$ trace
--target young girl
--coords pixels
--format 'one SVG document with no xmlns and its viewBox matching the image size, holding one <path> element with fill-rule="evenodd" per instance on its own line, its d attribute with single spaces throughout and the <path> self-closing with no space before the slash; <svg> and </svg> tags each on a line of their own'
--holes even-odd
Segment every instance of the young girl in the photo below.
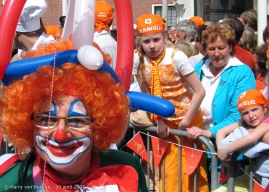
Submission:
<svg viewBox="0 0 269 192">
<path fill-rule="evenodd" d="M 260 91 L 253 89 L 242 93 L 239 97 L 237 107 L 242 119 L 241 122 L 234 123 L 218 131 L 216 136 L 218 150 L 217 154 L 219 159 L 223 161 L 228 160 L 230 153 L 233 152 L 240 151 L 244 155 L 249 158 L 253 158 L 257 157 L 255 164 L 254 171 L 258 176 L 258 180 L 261 179 L 261 183 L 263 187 L 267 187 L 269 176 L 268 164 L 269 164 L 268 158 L 268 154 L 262 152 L 269 149 L 269 130 L 268 103 L 267 101 Z M 238 186 L 236 180 L 235 178 L 235 186 Z M 242 187 L 240 191 L 244 190 Z M 218 192 L 221 189 L 217 189 Z M 223 186 L 222 188 L 227 186 Z"/>
<path fill-rule="evenodd" d="M 137 20 L 137 24 L 136 31 L 140 37 L 139 46 L 134 56 L 134 61 L 133 74 L 136 75 L 142 92 L 149 93 L 166 99 L 174 104 L 176 109 L 176 115 L 166 119 L 151 113 L 150 120 L 157 123 L 157 134 L 162 138 L 174 143 L 178 143 L 177 137 L 169 135 L 169 128 L 184 130 L 189 127 L 195 126 L 203 128 L 202 114 L 199 108 L 205 93 L 205 91 L 187 57 L 183 52 L 174 50 L 174 49 L 165 47 L 165 43 L 167 39 L 167 35 L 165 32 L 165 24 L 160 16 L 151 14 L 143 14 Z M 178 146 L 170 144 L 165 153 L 165 191 L 170 192 L 178 191 Z M 181 152 L 181 192 L 193 191 L 193 175 L 189 176 L 185 174 L 186 166 L 186 159 L 184 149 Z M 206 170 L 205 167 L 205 154 L 198 167 L 198 174 L 197 187 L 198 191 L 208 191 Z M 181 144 L 184 146 L 193 147 L 193 141 L 186 138 L 181 138 Z M 159 188 L 162 192 L 162 180 L 160 177 L 159 184 Z M 202 144 L 198 146 L 202 149 Z"/>
</svg>

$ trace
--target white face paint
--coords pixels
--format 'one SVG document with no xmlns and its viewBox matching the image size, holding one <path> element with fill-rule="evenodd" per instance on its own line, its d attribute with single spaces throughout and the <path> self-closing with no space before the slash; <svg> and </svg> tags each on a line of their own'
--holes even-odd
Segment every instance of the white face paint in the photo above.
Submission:
<svg viewBox="0 0 269 192">
<path fill-rule="evenodd" d="M 34 137 L 35 147 L 37 153 L 43 160 L 47 159 L 47 162 L 53 169 L 62 171 L 63 172 L 71 172 L 72 175 L 75 172 L 82 172 L 86 167 L 90 165 L 91 154 L 92 144 L 92 131 L 88 128 L 83 129 L 79 128 L 78 129 L 70 128 L 66 125 L 66 119 L 59 119 L 57 126 L 50 129 L 35 127 L 33 137 Z M 48 107 L 40 114 L 45 114 L 64 118 L 65 117 L 71 117 L 78 116 L 83 117 L 88 115 L 86 107 L 83 102 L 79 99 L 75 97 L 71 96 L 62 96 L 62 97 L 54 99 L 52 103 L 52 107 Z"/>
<path fill-rule="evenodd" d="M 66 165 L 71 163 L 78 157 L 86 151 L 90 147 L 91 141 L 90 137 L 86 136 L 76 139 L 71 140 L 65 143 L 59 143 L 52 139 L 48 139 L 47 150 L 46 149 L 46 139 L 45 137 L 38 134 L 36 134 L 35 137 L 35 143 L 36 145 L 42 153 L 46 154 L 47 152 L 47 155 L 51 162 L 56 165 Z"/>
</svg>

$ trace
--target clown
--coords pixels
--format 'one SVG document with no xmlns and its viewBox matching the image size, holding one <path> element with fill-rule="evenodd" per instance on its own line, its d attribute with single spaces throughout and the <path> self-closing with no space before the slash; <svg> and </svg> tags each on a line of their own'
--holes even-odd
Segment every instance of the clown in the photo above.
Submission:
<svg viewBox="0 0 269 192">
<path fill-rule="evenodd" d="M 5 75 L 3 81 L 7 85 L 1 91 L 0 114 L 0 130 L 8 141 L 18 149 L 19 153 L 2 155 L 0 159 L 0 183 L 5 183 L 5 186 L 0 185 L 0 190 L 3 191 L 2 187 L 9 186 L 17 187 L 23 191 L 112 191 L 148 191 L 145 182 L 144 173 L 138 160 L 132 156 L 123 152 L 109 149 L 110 145 L 120 140 L 123 136 L 127 128 L 130 106 L 166 117 L 171 116 L 174 112 L 174 107 L 170 102 L 144 94 L 125 93 L 130 83 L 131 66 L 126 65 L 133 60 L 129 58 L 133 53 L 133 43 L 131 43 L 126 29 L 130 29 L 131 35 L 133 31 L 131 21 L 123 26 L 123 20 L 131 20 L 131 17 L 118 17 L 118 26 L 120 37 L 118 42 L 129 46 L 119 46 L 120 54 L 117 61 L 116 74 L 110 66 L 106 64 L 110 58 L 100 50 L 96 43 L 92 45 L 93 26 L 88 26 L 92 23 L 95 4 L 95 0 L 87 1 L 70 1 L 68 16 L 62 38 L 39 46 L 37 50 L 26 52 L 22 55 L 22 60 L 13 62 L 6 66 L 10 58 L 2 57 L 0 61 L 0 71 L 1 79 Z M 130 1 L 115 1 L 118 14 L 126 16 L 131 14 Z M 7 0 L 1 18 L 7 17 L 8 7 L 16 6 L 23 7 L 23 1 Z M 11 43 L 8 37 L 5 42 L 6 50 Z M 10 22 L 8 30 L 12 29 L 14 23 Z M 0 31 L 0 38 L 2 38 L 5 31 Z M 68 40 L 70 36 L 72 34 L 72 40 Z M 72 8 L 74 14 L 72 19 Z M 141 101 L 141 97 L 146 98 Z"/>
<path fill-rule="evenodd" d="M 34 191 L 34 187 L 46 188 L 50 191 L 56 191 L 62 189 L 69 191 L 84 190 L 92 190 L 127 191 L 147 191 L 143 171 L 137 159 L 126 153 L 115 150 L 108 150 L 111 144 L 121 139 L 127 127 L 129 111 L 129 99 L 125 94 L 124 89 L 110 74 L 88 69 L 83 66 L 65 62 L 60 69 L 52 66 L 43 66 L 39 68 L 37 73 L 30 74 L 6 87 L 1 101 L 1 129 L 8 141 L 18 148 L 19 152 L 24 160 L 16 162 L 15 166 L 10 171 L 8 166 L 0 179 L 0 182 L 12 186 L 18 185 L 31 187 Z M 57 51 L 74 48 L 72 42 L 60 38 L 58 41 L 43 45 L 37 51 L 27 52 L 23 55 L 24 59 L 42 54 L 48 54 L 54 51 L 51 47 L 56 46 Z M 7 160 L 8 164 L 14 163 L 14 155 Z M 23 177 L 18 178 L 18 174 Z"/>
<path fill-rule="evenodd" d="M 85 12 L 79 11 L 84 16 L 82 21 L 80 15 L 74 14 L 75 31 L 69 31 L 73 36 L 73 41 L 62 39 L 41 45 L 35 51 L 25 52 L 22 56 L 24 68 L 20 68 L 19 61 L 13 62 L 16 74 L 23 72 L 20 77 L 12 79 L 11 83 L 1 90 L 1 100 L 0 105 L 1 121 L 0 130 L 4 135 L 7 141 L 13 144 L 18 150 L 18 154 L 5 154 L 0 157 L 0 183 L 5 185 L 0 185 L 0 191 L 6 190 L 5 186 L 9 186 L 13 189 L 24 191 L 141 191 L 147 191 L 144 174 L 139 161 L 131 155 L 118 150 L 109 150 L 110 145 L 120 140 L 123 136 L 127 128 L 130 103 L 123 86 L 113 75 L 106 71 L 91 70 L 76 61 L 79 56 L 74 49 L 78 49 L 85 45 L 92 45 L 91 33 L 87 33 L 87 38 L 82 37 L 80 32 L 85 32 L 85 28 L 90 29 L 83 22 L 93 24 L 89 20 L 94 12 L 94 1 L 85 1 L 87 6 L 77 3 L 76 8 L 87 8 Z M 7 16 L 8 9 L 17 3 L 17 7 L 23 7 L 25 1 L 6 1 L 1 17 Z M 19 14 L 13 16 L 7 28 L 8 33 L 13 32 L 15 18 L 19 19 Z M 2 76 L 9 58 L 1 58 L 1 72 Z M 8 50 L 11 44 L 11 36 L 6 37 L 4 50 Z M 46 60 L 40 66 L 40 62 L 48 54 L 53 57 L 50 61 Z M 98 69 L 103 60 L 108 62 L 106 54 L 101 54 L 102 58 L 98 63 Z M 32 71 L 27 70 L 31 68 L 24 65 L 32 63 L 36 68 Z M 60 61 L 63 56 L 69 56 L 64 62 Z M 100 50 L 96 44 L 96 48 L 90 50 Z M 93 56 L 99 55 L 94 51 Z M 71 23 L 67 17 L 67 24 Z M 8 68 L 5 74 L 8 75 Z M 1 31 L 2 36 L 4 31 Z"/>
</svg>

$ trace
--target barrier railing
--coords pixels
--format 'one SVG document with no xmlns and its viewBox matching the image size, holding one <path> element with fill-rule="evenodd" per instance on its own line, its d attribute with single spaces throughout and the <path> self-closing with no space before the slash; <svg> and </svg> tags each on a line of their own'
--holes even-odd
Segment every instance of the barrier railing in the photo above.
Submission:
<svg viewBox="0 0 269 192">
<path fill-rule="evenodd" d="M 213 190 L 217 189 L 218 185 L 218 181 L 217 170 L 218 164 L 216 155 L 211 155 L 211 167 L 212 165 L 211 174 L 211 178 L 210 189 Z M 152 126 L 145 128 L 141 128 L 133 126 L 135 125 L 129 124 L 129 128 L 138 131 L 146 132 L 147 136 L 147 141 L 146 146 L 148 152 L 150 149 L 150 138 L 149 140 L 150 133 L 156 133 L 157 129 L 156 130 L 156 126 Z M 201 136 L 197 140 L 201 142 L 207 147 L 209 153 L 213 154 L 216 153 L 215 149 L 210 140 L 205 137 Z M 171 129 L 170 130 L 170 134 L 173 135 L 181 137 L 185 137 L 187 136 L 186 131 Z M 150 181 L 149 166 L 148 164 L 147 166 L 147 181 L 148 187 L 150 186 L 149 181 Z M 180 178 L 180 153 L 179 153 L 178 157 L 179 161 L 178 168 L 178 178 Z M 162 187 L 162 191 L 164 191 L 164 176 L 165 174 L 163 170 L 162 173 L 162 182 L 163 180 Z M 198 191 L 196 189 L 196 181 L 197 177 L 195 172 L 194 181 L 194 191 Z M 178 179 L 178 191 L 180 191 L 180 179 Z M 165 159 L 164 160 L 163 158 L 161 163 L 164 163 Z M 180 139 L 178 139 L 179 144 L 180 146 Z M 195 148 L 197 148 L 195 143 Z M 180 152 L 180 148 L 179 151 Z"/>
<path fill-rule="evenodd" d="M 240 152 L 236 152 L 231 156 L 231 160 L 229 163 L 225 162 L 222 162 L 223 165 L 228 168 L 228 177 L 227 186 L 228 184 L 227 191 L 230 192 L 234 192 L 234 183 L 235 177 L 234 179 L 235 172 L 236 160 Z M 211 155 L 211 167 L 212 165 L 211 174 L 211 182 L 209 187 L 211 191 L 217 189 L 218 185 L 218 172 L 217 174 L 218 168 L 218 160 L 216 155 Z M 133 135 L 135 135 L 137 131 L 146 132 L 147 137 L 146 142 L 147 151 L 150 151 L 151 141 L 150 143 L 150 138 L 151 134 L 149 133 L 156 133 L 157 130 L 155 126 L 152 126 L 145 128 L 136 127 L 130 123 L 129 125 L 129 129 L 133 129 Z M 0 149 L 0 156 L 1 154 L 12 153 L 17 153 L 16 149 L 10 144 L 4 140 L 3 139 L 2 145 Z M 208 152 L 212 154 L 215 154 L 216 152 L 214 147 L 210 140 L 205 137 L 201 136 L 197 140 L 201 142 L 207 147 Z M 171 129 L 170 128 L 170 133 L 171 135 L 175 135 L 181 137 L 186 137 L 186 131 Z M 148 188 L 150 185 L 150 175 L 149 171 L 150 169 L 149 164 L 147 164 L 147 182 Z M 250 168 L 250 175 L 249 173 L 250 179 L 250 181 L 253 181 L 253 173 L 252 168 Z M 196 181 L 197 177 L 194 171 L 195 176 L 194 179 L 194 191 L 198 191 L 196 189 Z M 250 182 L 249 191 L 253 192 L 253 182 Z M 162 170 L 163 191 L 164 191 L 164 170 Z M 179 166 L 178 173 L 178 178 L 180 178 L 180 163 L 178 165 Z M 180 179 L 178 179 L 178 187 L 179 185 L 178 191 L 180 191 Z M 179 151 L 179 159 L 178 157 L 179 163 L 180 161 L 180 149 Z M 180 146 L 180 138 L 178 141 L 178 145 Z M 164 160 L 163 158 L 161 163 L 164 163 L 165 159 Z M 194 144 L 194 148 L 198 148 Z M 250 162 L 250 167 L 253 165 Z"/>
<path fill-rule="evenodd" d="M 233 153 L 229 162 L 230 163 L 224 162 L 222 162 L 223 165 L 228 168 L 228 173 L 227 188 L 228 192 L 234 192 L 234 186 L 235 178 L 234 178 L 236 166 L 236 162 L 237 158 L 240 154 L 240 152 L 236 151 L 238 152 Z M 249 192 L 253 192 L 253 172 L 252 168 L 254 165 L 253 166 L 250 159 L 250 171 L 249 175 L 250 179 L 249 186 Z"/>
</svg>

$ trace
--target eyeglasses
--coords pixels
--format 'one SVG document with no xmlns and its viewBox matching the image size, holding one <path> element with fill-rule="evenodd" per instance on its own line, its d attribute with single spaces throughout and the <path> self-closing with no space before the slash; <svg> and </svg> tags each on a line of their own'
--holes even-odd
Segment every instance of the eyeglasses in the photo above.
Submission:
<svg viewBox="0 0 269 192">
<path fill-rule="evenodd" d="M 195 40 L 196 42 L 200 42 L 200 38 L 197 37 Z"/>
<path fill-rule="evenodd" d="M 89 129 L 91 125 L 92 121 L 92 120 L 90 117 L 86 116 L 79 116 L 65 117 L 51 116 L 44 114 L 36 114 L 38 115 L 33 115 L 31 116 L 31 120 L 33 120 L 34 125 L 39 128 L 42 129 L 52 129 L 56 127 L 59 123 L 60 118 L 61 119 L 64 119 L 67 127 L 73 129 Z"/>
</svg>

